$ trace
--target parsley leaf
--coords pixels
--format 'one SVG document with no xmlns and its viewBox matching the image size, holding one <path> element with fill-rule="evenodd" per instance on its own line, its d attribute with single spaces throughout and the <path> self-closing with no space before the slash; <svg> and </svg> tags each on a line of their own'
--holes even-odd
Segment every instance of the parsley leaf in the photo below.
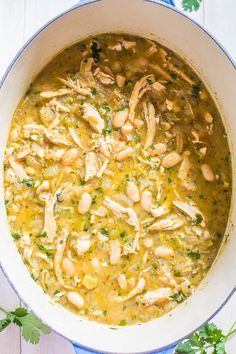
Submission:
<svg viewBox="0 0 236 354">
<path fill-rule="evenodd" d="M 102 228 L 100 231 L 100 233 L 104 236 L 108 236 L 109 234 L 108 230 L 106 228 Z"/>
<path fill-rule="evenodd" d="M 229 337 L 236 333 L 236 321 L 234 323 L 226 335 L 222 333 L 222 330 L 217 327 L 214 323 L 209 323 L 202 327 L 199 331 L 195 333 L 191 336 L 185 341 L 177 346 L 175 350 L 175 354 L 204 354 L 208 353 L 208 349 L 212 348 L 211 353 L 216 354 L 227 354 L 225 350 L 225 344 Z"/>
<path fill-rule="evenodd" d="M 179 303 L 183 302 L 186 298 L 186 296 L 182 291 L 178 291 L 180 292 L 173 294 L 175 295 L 170 296 L 172 299 L 178 303 Z"/>
<path fill-rule="evenodd" d="M 201 214 L 196 214 L 195 217 L 194 221 L 193 219 L 192 225 L 196 225 L 200 224 L 203 220 L 203 218 Z"/>
<path fill-rule="evenodd" d="M 194 251 L 190 250 L 189 251 L 187 254 L 188 256 L 195 260 L 199 260 L 201 256 L 199 251 L 198 250 Z"/>
<path fill-rule="evenodd" d="M 39 342 L 40 336 L 40 332 L 43 332 L 44 334 L 48 334 L 50 333 L 50 329 L 46 326 L 38 319 L 31 313 L 26 309 L 21 307 L 20 307 L 15 310 L 16 311 L 9 312 L 1 308 L 0 307 L 0 311 L 5 312 L 6 316 L 4 319 L 0 320 L 0 332 L 4 330 L 10 323 L 13 323 L 21 327 L 22 327 L 22 334 L 25 340 L 33 344 L 37 344 Z"/>
<path fill-rule="evenodd" d="M 182 6 L 184 10 L 185 11 L 189 12 L 196 11 L 198 10 L 201 4 L 202 0 L 182 0 Z"/>
<path fill-rule="evenodd" d="M 29 178 L 25 178 L 22 180 L 22 184 L 23 184 L 28 187 L 34 187 L 35 186 L 35 182 L 31 179 Z"/>
</svg>

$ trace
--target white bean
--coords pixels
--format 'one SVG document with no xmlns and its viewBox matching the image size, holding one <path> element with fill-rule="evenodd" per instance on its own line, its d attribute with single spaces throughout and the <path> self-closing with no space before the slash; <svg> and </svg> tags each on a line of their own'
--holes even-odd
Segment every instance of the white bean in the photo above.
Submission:
<svg viewBox="0 0 236 354">
<path fill-rule="evenodd" d="M 125 160 L 131 156 L 133 152 L 133 150 L 130 146 L 129 148 L 127 148 L 123 150 L 118 153 L 117 152 L 116 159 L 117 161 L 121 162 Z"/>
<path fill-rule="evenodd" d="M 203 176 L 206 181 L 210 182 L 214 181 L 214 174 L 211 168 L 208 164 L 203 164 L 202 166 L 201 164 L 201 169 Z"/>
<path fill-rule="evenodd" d="M 116 77 L 117 86 L 120 88 L 121 88 L 125 85 L 126 79 L 125 77 L 119 74 L 117 74 Z"/>
<path fill-rule="evenodd" d="M 133 129 L 133 126 L 130 124 L 124 124 L 121 128 L 121 133 L 124 135 L 131 133 Z"/>
<path fill-rule="evenodd" d="M 112 123 L 114 128 L 119 128 L 123 126 L 125 122 L 128 117 L 128 110 L 127 108 L 123 110 L 121 110 L 116 112 L 113 118 Z"/>
<path fill-rule="evenodd" d="M 162 166 L 165 168 L 169 168 L 173 167 L 178 164 L 181 160 L 182 159 L 178 152 L 174 151 L 171 152 L 164 157 L 162 161 Z"/>
<path fill-rule="evenodd" d="M 144 121 L 140 119 L 134 119 L 134 123 L 135 127 L 139 129 L 144 125 Z"/>
<path fill-rule="evenodd" d="M 155 256 L 166 259 L 168 259 L 173 256 L 174 256 L 174 252 L 171 248 L 164 246 L 160 246 L 156 248 L 154 252 Z"/>
<path fill-rule="evenodd" d="M 84 300 L 83 298 L 79 293 L 75 292 L 69 292 L 68 291 L 67 296 L 68 301 L 78 308 L 80 308 L 84 306 Z"/>
<path fill-rule="evenodd" d="M 152 239 L 147 237 L 148 238 L 144 238 L 143 241 L 143 243 L 146 248 L 151 248 L 153 245 L 153 240 Z"/>
<path fill-rule="evenodd" d="M 65 257 L 62 261 L 62 268 L 65 273 L 70 276 L 74 274 L 75 270 L 75 267 L 73 263 L 70 259 L 66 258 Z"/>
<path fill-rule="evenodd" d="M 146 190 L 144 190 L 141 195 L 141 205 L 144 210 L 148 212 L 150 211 L 152 203 L 152 195 L 150 191 Z"/>
<path fill-rule="evenodd" d="M 165 153 L 167 149 L 166 145 L 163 143 L 158 143 L 154 145 L 154 149 L 151 151 L 151 155 L 160 155 Z"/>
<path fill-rule="evenodd" d="M 205 112 L 204 114 L 204 118 L 207 123 L 210 124 L 213 122 L 213 118 L 211 114 L 209 112 Z"/>
<path fill-rule="evenodd" d="M 135 203 L 139 202 L 140 198 L 139 191 L 137 185 L 132 181 L 128 181 L 126 185 L 126 193 L 128 197 L 131 201 Z"/>
<path fill-rule="evenodd" d="M 92 199 L 90 194 L 86 192 L 84 193 L 83 193 L 80 200 L 78 204 L 78 211 L 80 214 L 84 214 L 88 212 L 91 206 Z"/>
<path fill-rule="evenodd" d="M 120 274 L 118 278 L 118 283 L 121 289 L 123 290 L 127 288 L 127 280 L 125 275 L 124 274 Z"/>
<path fill-rule="evenodd" d="M 77 252 L 79 255 L 83 254 L 88 251 L 91 245 L 91 241 L 88 239 L 78 239 L 77 242 Z"/>
</svg>

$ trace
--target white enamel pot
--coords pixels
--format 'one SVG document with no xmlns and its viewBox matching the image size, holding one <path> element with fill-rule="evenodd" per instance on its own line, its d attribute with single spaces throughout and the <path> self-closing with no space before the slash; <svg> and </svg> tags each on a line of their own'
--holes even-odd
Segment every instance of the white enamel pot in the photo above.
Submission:
<svg viewBox="0 0 236 354">
<path fill-rule="evenodd" d="M 157 1 L 145 0 L 101 0 L 99 1 L 81 1 L 78 5 L 54 19 L 37 32 L 22 49 L 11 64 L 0 84 L 0 116 L 1 120 L 0 139 L 1 171 L 0 194 L 0 262 L 5 274 L 20 297 L 44 323 L 71 341 L 75 346 L 77 353 L 97 352 L 122 353 L 166 352 L 171 353 L 176 344 L 212 318 L 222 307 L 233 293 L 236 285 L 236 236 L 233 226 L 236 217 L 234 192 L 233 196 L 227 235 L 217 258 L 210 271 L 191 298 L 184 302 L 171 312 L 162 317 L 141 325 L 126 326 L 115 330 L 107 326 L 83 319 L 61 307 L 50 303 L 49 299 L 32 279 L 18 252 L 9 232 L 6 215 L 2 182 L 4 152 L 12 115 L 18 102 L 34 78 L 51 59 L 64 48 L 92 34 L 120 31 L 144 36 L 159 41 L 181 55 L 195 69 L 212 93 L 221 112 L 227 133 L 229 138 L 234 176 L 235 172 L 236 138 L 236 101 L 235 97 L 236 79 L 235 67 L 231 59 L 213 37 L 197 24 L 170 6 Z M 173 4 L 171 0 L 165 0 L 165 3 Z"/>
</svg>

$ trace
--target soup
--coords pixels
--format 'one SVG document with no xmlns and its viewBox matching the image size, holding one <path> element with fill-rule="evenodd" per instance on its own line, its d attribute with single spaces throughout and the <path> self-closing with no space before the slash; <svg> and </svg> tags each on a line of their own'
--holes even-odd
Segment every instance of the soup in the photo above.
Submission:
<svg viewBox="0 0 236 354">
<path fill-rule="evenodd" d="M 48 64 L 31 85 L 19 104 L 13 116 L 5 157 L 5 201 L 11 233 L 18 249 L 33 278 L 54 301 L 86 318 L 113 325 L 124 325 L 144 322 L 163 315 L 190 296 L 206 274 L 213 262 L 222 241 L 227 223 L 231 194 L 231 170 L 227 137 L 218 111 L 207 89 L 190 67 L 173 52 L 157 43 L 143 38 L 126 35 L 106 34 L 80 42 L 66 49 Z"/>
</svg>

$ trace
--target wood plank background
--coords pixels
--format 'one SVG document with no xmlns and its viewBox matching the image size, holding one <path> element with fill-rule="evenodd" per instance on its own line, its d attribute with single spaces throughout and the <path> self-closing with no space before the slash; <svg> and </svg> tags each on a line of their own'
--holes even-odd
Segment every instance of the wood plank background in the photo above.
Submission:
<svg viewBox="0 0 236 354">
<path fill-rule="evenodd" d="M 26 40 L 41 26 L 50 19 L 78 2 L 77 0 L 0 0 L 0 76 L 2 76 L 10 61 Z M 199 11 L 190 15 L 193 18 L 214 34 L 214 36 L 222 42 L 232 57 L 236 60 L 236 0 L 203 0 L 202 5 Z M 58 335 L 53 333 L 47 336 L 43 336 L 39 345 L 35 346 L 26 343 L 21 337 L 19 328 L 12 326 L 0 334 L 0 354 L 73 354 L 74 351 L 70 343 Z M 20 304 L 20 301 L 13 291 L 0 271 L 0 305 L 10 309 L 13 309 Z M 236 294 L 218 315 L 214 319 L 215 323 L 225 330 L 227 330 L 236 318 Z M 236 337 L 230 340 L 227 346 L 227 350 L 229 354 L 236 354 Z M 175 0 L 177 7 L 180 8 L 181 0 Z"/>
</svg>

